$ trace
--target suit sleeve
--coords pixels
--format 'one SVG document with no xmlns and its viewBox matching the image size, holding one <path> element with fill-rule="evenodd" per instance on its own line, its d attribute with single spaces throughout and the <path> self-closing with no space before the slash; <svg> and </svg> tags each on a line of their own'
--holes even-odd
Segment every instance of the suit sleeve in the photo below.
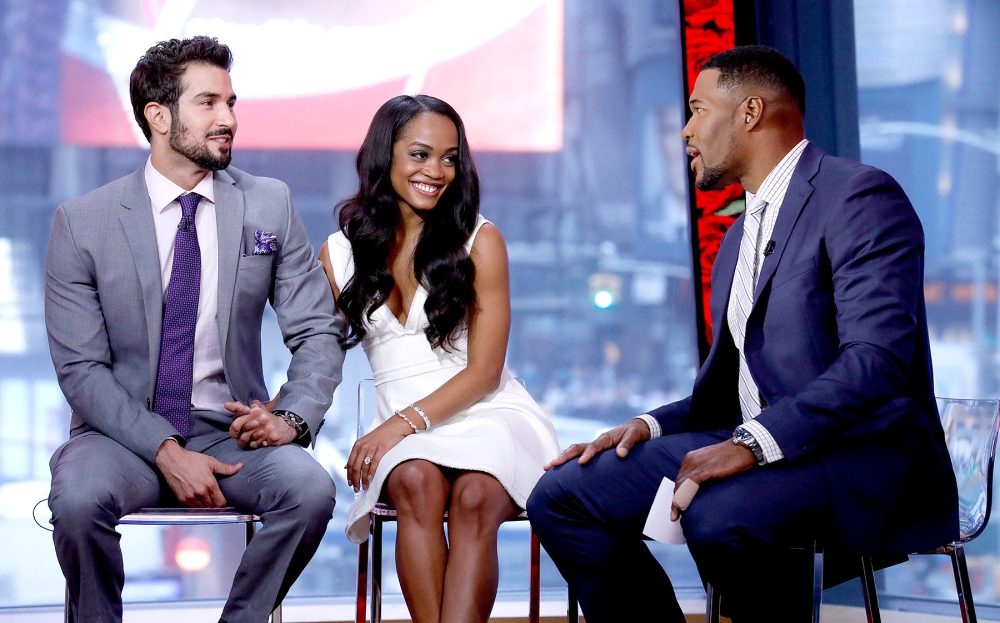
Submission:
<svg viewBox="0 0 1000 623">
<path fill-rule="evenodd" d="M 895 399 L 907 400 L 915 394 L 912 387 L 918 341 L 922 339 L 923 233 L 918 218 L 900 186 L 885 173 L 866 167 L 846 182 L 841 198 L 829 208 L 824 242 L 829 264 L 838 351 L 828 368 L 794 394 L 778 400 L 757 418 L 771 433 L 787 459 L 792 460 L 874 418 L 898 415 L 900 410 L 885 407 Z"/>
<path fill-rule="evenodd" d="M 63 205 L 56 212 L 45 261 L 45 320 L 51 356 L 60 387 L 75 415 L 95 429 L 151 463 L 162 441 L 168 437 L 178 435 L 178 431 L 161 417 L 150 417 L 151 412 L 143 401 L 133 399 L 113 375 L 111 348 L 102 310 L 93 257 L 77 248 L 69 217 Z"/>
<path fill-rule="evenodd" d="M 691 395 L 681 400 L 658 407 L 647 412 L 651 416 L 655 419 L 660 426 L 661 435 L 668 435 L 683 432 L 688 428 L 686 423 L 690 410 Z"/>
<path fill-rule="evenodd" d="M 279 251 L 279 260 L 276 266 L 271 304 L 275 311 L 284 342 L 292 354 L 286 381 L 279 391 L 279 401 L 276 408 L 288 410 L 300 416 L 307 422 L 313 444 L 316 439 L 335 389 L 340 382 L 344 353 L 338 341 L 344 330 L 343 320 L 336 312 L 331 289 L 321 264 L 317 259 L 300 218 L 293 206 L 288 187 L 283 185 L 287 208 L 287 220 L 286 238 Z"/>
</svg>

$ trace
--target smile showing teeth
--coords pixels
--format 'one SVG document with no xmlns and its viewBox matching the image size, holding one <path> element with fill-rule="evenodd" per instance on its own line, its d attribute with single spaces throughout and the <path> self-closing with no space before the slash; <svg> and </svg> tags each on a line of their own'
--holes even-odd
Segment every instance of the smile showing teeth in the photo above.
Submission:
<svg viewBox="0 0 1000 623">
<path fill-rule="evenodd" d="M 418 191 L 429 194 L 433 194 L 437 192 L 438 188 L 435 186 L 428 184 L 416 182 L 412 182 L 412 184 Z"/>
</svg>

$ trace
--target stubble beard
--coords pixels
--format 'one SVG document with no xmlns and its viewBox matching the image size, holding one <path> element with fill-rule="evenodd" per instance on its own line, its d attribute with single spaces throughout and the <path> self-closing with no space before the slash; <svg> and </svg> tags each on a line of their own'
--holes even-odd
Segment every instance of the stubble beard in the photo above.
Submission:
<svg viewBox="0 0 1000 623">
<path fill-rule="evenodd" d="M 232 133 L 227 131 L 216 131 L 206 136 L 206 143 L 198 144 L 189 129 L 181 123 L 175 114 L 171 122 L 171 128 L 169 140 L 169 144 L 174 151 L 187 158 L 200 168 L 212 171 L 219 171 L 228 167 L 232 158 L 231 148 L 224 148 L 221 154 L 217 156 L 212 152 L 207 143 L 209 137 L 215 135 L 228 135 L 232 139 Z"/>
<path fill-rule="evenodd" d="M 718 190 L 723 188 L 730 183 L 736 183 L 724 181 L 731 173 L 735 168 L 735 155 L 737 148 L 736 140 L 731 136 L 728 143 L 728 149 L 721 160 L 721 164 L 714 166 L 710 166 L 705 163 L 703 153 L 702 156 L 702 169 L 701 176 L 696 179 L 695 187 L 702 191 Z"/>
<path fill-rule="evenodd" d="M 720 183 L 726 172 L 720 167 L 706 167 L 703 168 L 701 176 L 696 181 L 696 186 L 699 190 L 704 191 L 718 190 L 722 187 Z"/>
</svg>

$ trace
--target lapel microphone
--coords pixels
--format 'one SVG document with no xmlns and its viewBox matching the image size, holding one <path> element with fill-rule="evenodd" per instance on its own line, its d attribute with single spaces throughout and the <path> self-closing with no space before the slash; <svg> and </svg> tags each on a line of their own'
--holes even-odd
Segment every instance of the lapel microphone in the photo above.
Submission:
<svg viewBox="0 0 1000 623">
<path fill-rule="evenodd" d="M 772 239 L 767 242 L 764 249 L 763 254 L 764 256 L 768 256 L 772 254 L 775 248 L 775 241 Z"/>
</svg>

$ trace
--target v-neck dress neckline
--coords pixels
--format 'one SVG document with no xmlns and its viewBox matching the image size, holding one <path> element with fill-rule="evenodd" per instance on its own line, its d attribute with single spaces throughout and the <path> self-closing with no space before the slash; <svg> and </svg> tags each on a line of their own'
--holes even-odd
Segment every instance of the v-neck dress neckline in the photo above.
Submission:
<svg viewBox="0 0 1000 623">
<path fill-rule="evenodd" d="M 383 303 L 378 310 L 383 312 L 387 318 L 387 324 L 391 326 L 395 326 L 406 332 L 413 332 L 422 331 L 421 324 L 425 317 L 424 306 L 428 293 L 422 284 L 418 284 L 415 290 L 407 311 L 406 322 L 400 322 L 387 303 Z"/>
</svg>

